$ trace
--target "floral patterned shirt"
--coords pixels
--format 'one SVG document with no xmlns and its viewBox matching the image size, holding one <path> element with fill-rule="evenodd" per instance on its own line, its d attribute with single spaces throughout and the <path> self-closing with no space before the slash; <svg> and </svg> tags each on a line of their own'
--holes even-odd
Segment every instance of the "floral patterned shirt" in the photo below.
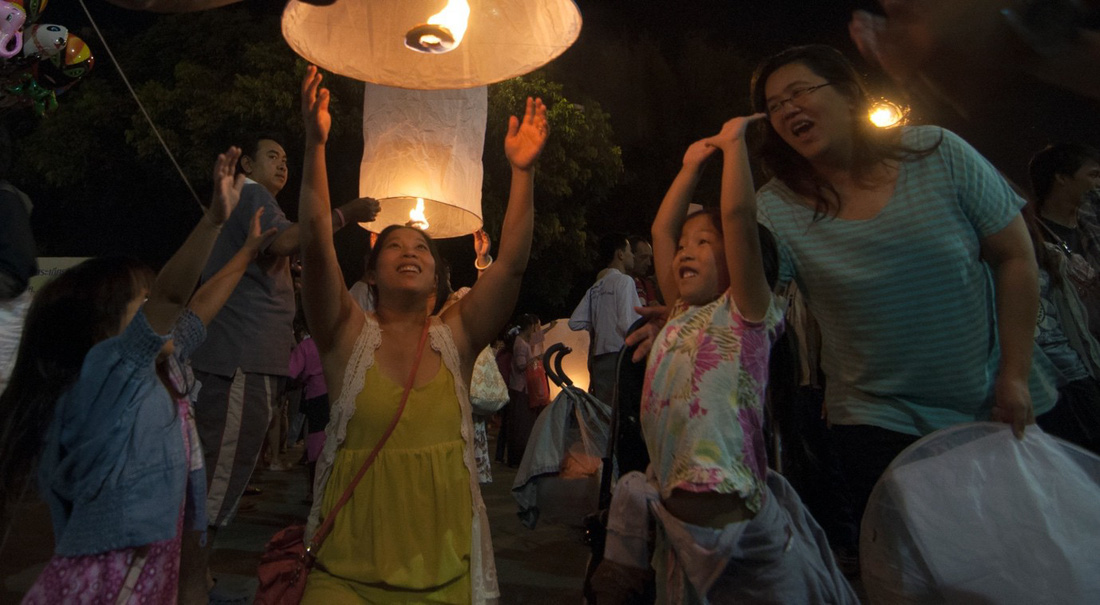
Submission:
<svg viewBox="0 0 1100 605">
<path fill-rule="evenodd" d="M 739 493 L 751 511 L 757 512 L 762 502 L 767 463 L 763 432 L 763 406 L 771 347 L 781 330 L 782 311 L 774 298 L 763 321 L 756 324 L 741 317 L 728 290 L 708 305 L 694 306 L 678 300 L 667 323 L 658 335 L 649 356 L 641 405 L 641 423 L 646 443 L 659 484 L 662 498 L 667 498 L 674 489 L 696 492 Z"/>
</svg>

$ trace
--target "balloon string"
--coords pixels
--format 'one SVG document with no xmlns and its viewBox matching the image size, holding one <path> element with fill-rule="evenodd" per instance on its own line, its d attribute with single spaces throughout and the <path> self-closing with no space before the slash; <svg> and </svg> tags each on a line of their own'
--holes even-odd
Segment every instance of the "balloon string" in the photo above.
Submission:
<svg viewBox="0 0 1100 605">
<path fill-rule="evenodd" d="M 113 54 L 106 40 L 85 4 L 84 0 L 79 0 L 80 4 L 109 57 L 139 108 L 144 117 L 189 191 L 202 211 L 206 211 L 200 199 L 171 151 L 164 140 L 149 114 L 137 95 L 123 70 Z"/>
</svg>

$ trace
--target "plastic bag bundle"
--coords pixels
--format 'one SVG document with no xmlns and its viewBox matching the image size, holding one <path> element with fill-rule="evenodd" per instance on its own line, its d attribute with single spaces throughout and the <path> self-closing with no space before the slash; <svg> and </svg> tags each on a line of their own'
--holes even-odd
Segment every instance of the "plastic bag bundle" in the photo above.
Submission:
<svg viewBox="0 0 1100 605">
<path fill-rule="evenodd" d="M 938 431 L 916 442 L 895 459 L 874 488 L 863 517 L 860 548 L 863 584 L 872 603 L 1097 603 L 1100 595 L 1100 457 L 1029 427 L 1023 440 L 1015 440 L 1008 425 L 997 423 L 973 423 Z"/>
</svg>

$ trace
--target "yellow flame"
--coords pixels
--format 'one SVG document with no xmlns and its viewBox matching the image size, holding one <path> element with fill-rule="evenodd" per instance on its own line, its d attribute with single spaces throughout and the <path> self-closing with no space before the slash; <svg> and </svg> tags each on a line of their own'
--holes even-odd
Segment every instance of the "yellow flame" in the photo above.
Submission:
<svg viewBox="0 0 1100 605">
<path fill-rule="evenodd" d="M 409 225 L 416 227 L 422 230 L 426 230 L 429 228 L 429 224 L 426 218 L 424 200 L 418 197 L 416 207 L 409 212 Z"/>
<path fill-rule="evenodd" d="M 454 38 L 454 43 L 450 46 L 456 47 L 460 44 L 464 36 L 467 27 L 470 10 L 469 4 L 464 0 L 449 0 L 446 6 L 438 13 L 430 17 L 427 21 L 428 24 L 436 25 L 440 25 L 448 29 Z"/>
<path fill-rule="evenodd" d="M 876 127 L 883 128 L 891 128 L 902 124 L 905 118 L 905 113 L 902 108 L 896 104 L 889 101 L 882 101 L 873 105 L 870 110 L 868 118 Z"/>
</svg>

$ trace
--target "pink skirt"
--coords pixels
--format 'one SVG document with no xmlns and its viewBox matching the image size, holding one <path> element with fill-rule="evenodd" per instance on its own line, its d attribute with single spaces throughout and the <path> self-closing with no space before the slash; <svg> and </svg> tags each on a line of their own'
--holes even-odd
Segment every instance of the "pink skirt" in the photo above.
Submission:
<svg viewBox="0 0 1100 605">
<path fill-rule="evenodd" d="M 128 590 L 129 598 L 121 602 L 129 604 L 173 604 L 177 602 L 182 522 L 181 512 L 176 537 L 137 548 L 128 548 L 91 555 L 72 557 L 54 556 L 23 599 L 24 604 L 44 605 L 63 604 L 98 604 L 111 605 L 118 602 L 123 589 Z"/>
<path fill-rule="evenodd" d="M 71 604 L 90 605 L 124 603 L 131 605 L 174 605 L 177 601 L 178 593 L 181 541 L 185 511 L 181 504 L 175 537 L 139 547 L 127 548 L 90 555 L 71 557 L 55 555 L 41 573 L 21 602 L 25 605 L 67 605 Z M 189 459 L 192 448 L 185 422 L 181 421 L 186 459 Z M 187 413 L 186 400 L 180 400 L 181 420 Z"/>
</svg>

